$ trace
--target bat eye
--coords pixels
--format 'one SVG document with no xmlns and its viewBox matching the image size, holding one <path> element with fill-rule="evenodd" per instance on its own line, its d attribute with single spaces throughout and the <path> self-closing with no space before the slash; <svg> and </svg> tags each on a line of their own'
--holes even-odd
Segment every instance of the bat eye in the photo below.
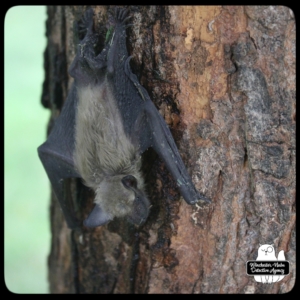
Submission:
<svg viewBox="0 0 300 300">
<path fill-rule="evenodd" d="M 123 185 L 128 188 L 132 188 L 136 189 L 137 187 L 137 181 L 135 177 L 131 175 L 128 175 L 124 177 L 123 176 L 122 181 Z"/>
</svg>

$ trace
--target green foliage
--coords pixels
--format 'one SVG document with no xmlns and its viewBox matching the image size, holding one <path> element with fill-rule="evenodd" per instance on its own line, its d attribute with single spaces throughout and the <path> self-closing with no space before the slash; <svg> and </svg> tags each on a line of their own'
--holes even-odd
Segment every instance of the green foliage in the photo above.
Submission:
<svg viewBox="0 0 300 300">
<path fill-rule="evenodd" d="M 50 247 L 49 205 L 50 185 L 38 157 L 36 148 L 45 140 L 47 123 L 49 112 L 41 106 L 40 100 L 44 75 L 43 66 L 43 53 L 46 44 L 45 31 L 46 10 L 45 6 L 15 6 L 8 10 L 5 17 L 5 161 L 5 252 L 5 282 L 8 289 L 16 293 L 48 293 L 47 270 L 47 257 Z"/>
<path fill-rule="evenodd" d="M 105 40 L 105 44 L 106 44 L 111 40 L 113 31 L 114 31 L 114 27 L 112 26 L 111 25 L 106 34 Z"/>
</svg>

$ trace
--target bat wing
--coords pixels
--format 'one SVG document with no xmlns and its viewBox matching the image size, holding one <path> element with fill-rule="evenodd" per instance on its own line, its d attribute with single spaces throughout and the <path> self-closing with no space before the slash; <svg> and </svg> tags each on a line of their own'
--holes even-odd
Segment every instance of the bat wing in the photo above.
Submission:
<svg viewBox="0 0 300 300">
<path fill-rule="evenodd" d="M 70 211 L 71 207 L 64 194 L 63 182 L 65 178 L 76 177 L 81 177 L 76 171 L 74 167 L 73 156 L 75 141 L 74 133 L 75 125 L 75 120 L 77 101 L 77 95 L 75 86 L 73 85 L 69 93 L 68 97 L 60 115 L 57 120 L 46 142 L 38 148 L 38 153 L 44 167 L 52 185 L 55 194 L 60 204 L 68 225 L 71 229 L 77 227 L 78 225 L 74 212 Z"/>
<path fill-rule="evenodd" d="M 54 192 L 60 204 L 67 223 L 70 228 L 75 228 L 80 225 L 75 216 L 70 199 L 64 195 L 64 179 L 75 177 L 81 178 L 80 174 L 76 171 L 73 159 L 73 155 L 75 148 L 75 124 L 78 99 L 77 89 L 73 83 L 60 115 L 57 120 L 46 142 L 38 148 L 38 153 L 51 183 Z M 93 45 L 97 36 L 93 32 L 93 8 L 86 11 L 81 20 L 75 23 L 75 27 L 81 43 L 78 46 L 77 53 L 69 69 L 69 74 L 77 81 L 87 83 L 90 78 L 83 67 L 85 63 L 90 66 L 100 68 L 104 66 L 104 59 L 103 55 L 99 55 L 98 60 L 94 59 L 94 50 Z"/>
<path fill-rule="evenodd" d="M 152 101 L 147 101 L 145 105 L 146 116 L 150 129 L 151 135 L 152 133 L 153 144 L 152 146 L 154 149 L 164 161 L 168 169 L 176 181 L 182 195 L 188 204 L 194 204 L 200 200 L 203 200 L 207 202 L 211 201 L 203 195 L 198 192 L 195 187 L 189 175 L 188 174 L 177 148 L 170 131 L 166 124 L 164 120 L 157 110 Z"/>
<path fill-rule="evenodd" d="M 136 75 L 131 72 L 129 62 L 131 57 L 128 57 L 125 63 L 125 72 L 137 89 L 144 102 L 144 108 L 138 116 L 134 127 L 134 131 L 140 138 L 140 143 L 142 152 L 149 147 L 153 147 L 154 149 L 165 163 L 168 169 L 176 181 L 182 195 L 188 204 L 194 204 L 200 200 L 208 202 L 212 202 L 208 198 L 198 192 L 195 187 L 185 167 L 170 131 L 162 116 L 161 116 L 151 100 L 147 92 L 139 83 Z"/>
</svg>

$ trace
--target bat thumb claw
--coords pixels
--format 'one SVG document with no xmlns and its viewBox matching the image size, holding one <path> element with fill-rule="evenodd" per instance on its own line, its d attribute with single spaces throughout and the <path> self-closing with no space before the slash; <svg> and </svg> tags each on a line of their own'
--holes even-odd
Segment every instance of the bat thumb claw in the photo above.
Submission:
<svg viewBox="0 0 300 300">
<path fill-rule="evenodd" d="M 198 192 L 198 201 L 196 202 L 200 202 L 204 204 L 204 203 L 209 204 L 213 203 L 212 202 L 211 199 Z"/>
</svg>

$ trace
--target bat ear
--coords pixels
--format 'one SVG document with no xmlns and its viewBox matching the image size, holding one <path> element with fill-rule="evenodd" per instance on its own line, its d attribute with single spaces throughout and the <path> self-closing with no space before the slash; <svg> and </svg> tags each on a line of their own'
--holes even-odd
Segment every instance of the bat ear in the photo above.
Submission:
<svg viewBox="0 0 300 300">
<path fill-rule="evenodd" d="M 83 224 L 87 227 L 92 228 L 104 225 L 105 224 L 112 220 L 112 217 L 101 209 L 99 205 L 96 204 L 94 208 L 87 218 L 86 219 Z"/>
</svg>

